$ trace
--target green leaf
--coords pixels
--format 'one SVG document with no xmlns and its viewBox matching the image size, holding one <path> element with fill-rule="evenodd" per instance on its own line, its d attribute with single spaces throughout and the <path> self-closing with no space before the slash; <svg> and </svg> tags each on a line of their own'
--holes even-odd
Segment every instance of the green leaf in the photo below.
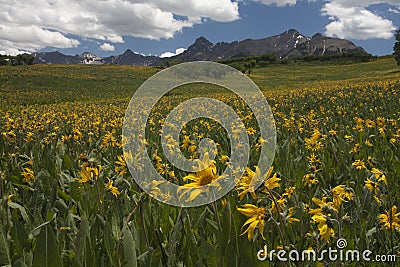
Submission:
<svg viewBox="0 0 400 267">
<path fill-rule="evenodd" d="M 77 266 L 84 266 L 84 261 L 86 244 L 87 238 L 89 234 L 89 224 L 87 220 L 82 220 L 81 222 L 79 231 L 76 239 L 75 240 L 75 253 L 74 264 Z"/>
<path fill-rule="evenodd" d="M 168 265 L 171 266 L 176 265 L 176 258 L 179 257 L 177 249 L 177 246 L 182 235 L 182 224 L 178 221 L 181 219 L 182 213 L 182 209 L 180 209 L 179 213 L 176 220 L 176 223 L 173 223 L 173 228 L 170 235 L 169 240 L 169 248 L 168 255 L 169 253 L 168 261 Z M 172 221 L 172 217 L 169 217 L 170 221 Z"/>
<path fill-rule="evenodd" d="M 35 190 L 29 186 L 20 184 L 18 183 L 12 183 L 13 185 L 22 189 L 26 191 L 29 191 L 34 192 Z"/>
<path fill-rule="evenodd" d="M 221 256 L 222 259 L 226 258 L 230 258 L 229 257 L 225 257 L 229 252 L 229 246 L 228 246 L 231 240 L 231 226 L 232 222 L 231 215 L 231 210 L 230 201 L 227 201 L 227 205 L 223 208 L 222 213 L 222 217 L 221 224 L 223 227 L 223 229 L 220 229 L 221 233 L 220 244 L 221 251 L 220 253 L 224 256 Z"/>
<path fill-rule="evenodd" d="M 212 229 L 217 235 L 218 231 L 218 226 L 216 221 L 215 223 L 215 221 L 208 218 L 206 218 L 207 223 L 211 225 L 212 227 Z"/>
<path fill-rule="evenodd" d="M 137 265 L 136 245 L 129 227 L 125 226 L 123 232 L 123 247 L 124 251 L 125 265 L 123 266 L 132 267 L 136 267 Z"/>
<path fill-rule="evenodd" d="M 119 239 L 119 235 L 120 231 L 118 225 L 117 216 L 114 212 L 111 219 L 111 228 L 114 239 L 117 240 Z"/>
<path fill-rule="evenodd" d="M 17 209 L 20 211 L 21 215 L 26 222 L 29 223 L 29 218 L 25 208 L 19 204 L 14 202 L 9 201 L 8 203 L 7 203 L 10 208 Z"/>
<path fill-rule="evenodd" d="M 115 265 L 114 260 L 114 256 L 116 243 L 112 236 L 110 225 L 106 225 L 106 226 L 103 233 L 104 235 L 104 247 L 105 249 L 109 259 L 112 265 Z"/>
<path fill-rule="evenodd" d="M 18 259 L 14 262 L 13 267 L 28 267 L 24 261 L 23 258 L 20 258 Z"/>
<path fill-rule="evenodd" d="M 31 253 L 28 253 L 14 261 L 12 267 L 27 267 L 32 266 L 32 264 Z"/>
<path fill-rule="evenodd" d="M 11 261 L 9 248 L 9 244 L 8 244 L 6 235 L 4 232 L 3 226 L 1 226 L 0 229 L 0 266 L 11 266 Z"/>
<path fill-rule="evenodd" d="M 70 194 L 71 198 L 77 202 L 81 202 L 82 200 L 82 189 L 80 183 L 75 181 L 71 183 L 70 184 Z"/>
<path fill-rule="evenodd" d="M 68 194 L 67 194 L 59 188 L 57 190 L 58 196 L 66 202 L 68 202 L 70 198 Z"/>
<path fill-rule="evenodd" d="M 73 168 L 73 162 L 71 158 L 68 154 L 65 154 L 63 158 L 62 164 L 62 168 L 68 170 L 72 170 Z"/>
<path fill-rule="evenodd" d="M 149 259 L 154 251 L 155 250 L 151 247 L 149 247 L 148 250 L 143 253 L 144 254 L 139 255 L 138 260 L 142 265 L 143 265 L 149 262 Z"/>
<path fill-rule="evenodd" d="M 33 267 L 49 267 L 62 266 L 61 260 L 58 248 L 56 241 L 55 236 L 49 224 L 42 228 L 38 237 L 36 241 L 36 246 L 34 252 Z"/>
<path fill-rule="evenodd" d="M 21 254 L 26 246 L 29 245 L 28 239 L 28 235 L 24 227 L 20 221 L 18 220 L 13 220 L 14 225 L 11 230 L 11 235 L 13 239 L 14 247 L 14 253 L 19 254 Z"/>
<path fill-rule="evenodd" d="M 40 234 L 40 232 L 41 228 L 47 225 L 55 218 L 56 214 L 54 214 L 53 218 L 50 220 L 34 228 L 29 235 L 29 238 L 32 238 Z"/>
<path fill-rule="evenodd" d="M 95 249 L 92 247 L 89 236 L 88 238 L 87 236 L 86 241 L 85 258 L 85 262 L 83 265 L 83 266 L 90 267 L 94 267 L 96 266 L 95 261 L 96 257 L 95 256 Z"/>
</svg>

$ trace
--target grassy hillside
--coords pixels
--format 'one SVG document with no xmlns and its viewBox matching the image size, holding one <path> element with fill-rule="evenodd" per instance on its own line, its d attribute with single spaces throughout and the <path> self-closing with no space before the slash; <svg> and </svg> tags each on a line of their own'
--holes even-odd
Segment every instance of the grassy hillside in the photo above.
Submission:
<svg viewBox="0 0 400 267">
<path fill-rule="evenodd" d="M 4 109 L 21 105 L 57 103 L 69 101 L 83 101 L 107 99 L 120 99 L 130 98 L 136 89 L 148 78 L 160 70 L 159 68 L 145 67 L 104 66 L 70 65 L 36 65 L 32 66 L 0 66 L 0 106 Z M 400 80 L 400 71 L 393 58 L 382 58 L 372 62 L 344 65 L 311 65 L 307 64 L 273 65 L 265 68 L 253 69 L 249 76 L 263 91 L 297 89 L 325 86 L 327 84 L 340 84 L 373 82 L 379 80 Z M 202 91 L 201 86 L 198 90 L 192 89 L 191 91 Z"/>
<path fill-rule="evenodd" d="M 400 69 L 393 58 L 380 58 L 372 62 L 343 65 L 309 65 L 305 64 L 293 65 L 273 65 L 269 67 L 252 70 L 250 76 L 262 90 L 274 90 L 297 89 L 313 87 L 317 87 L 327 83 L 341 84 L 373 82 L 380 80 L 393 80 L 400 79 Z"/>
<path fill-rule="evenodd" d="M 130 97 L 135 90 L 149 77 L 159 70 L 155 68 L 143 67 L 109 66 L 67 65 L 34 65 L 32 66 L 4 66 L 0 67 L 0 91 L 1 97 L 0 104 L 2 107 L 7 106 L 37 104 L 56 103 L 79 100 L 79 101 L 122 98 Z"/>
</svg>

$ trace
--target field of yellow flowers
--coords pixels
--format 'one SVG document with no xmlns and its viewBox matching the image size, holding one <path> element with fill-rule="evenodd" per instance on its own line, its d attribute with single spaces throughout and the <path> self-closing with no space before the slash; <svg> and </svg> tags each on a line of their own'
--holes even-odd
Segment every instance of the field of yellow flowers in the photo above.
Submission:
<svg viewBox="0 0 400 267">
<path fill-rule="evenodd" d="M 28 66 L 0 68 L 0 221 L 0 266 L 245 266 L 267 266 L 257 259 L 257 252 L 266 245 L 270 249 L 290 249 L 320 251 L 336 244 L 339 238 L 347 239 L 347 249 L 370 250 L 375 254 L 400 255 L 400 73 L 380 67 L 387 61 L 374 62 L 376 76 L 370 76 L 371 66 L 361 65 L 354 77 L 330 78 L 334 69 L 339 77 L 343 66 L 329 67 L 315 80 L 315 72 L 321 69 L 316 66 L 292 66 L 292 76 L 283 74 L 279 78 L 293 81 L 280 84 L 277 74 L 268 81 L 269 69 L 254 70 L 250 76 L 262 89 L 275 117 L 278 143 L 273 166 L 264 178 L 264 184 L 253 193 L 250 189 L 250 180 L 258 174 L 257 157 L 264 140 L 260 139 L 255 117 L 239 98 L 203 84 L 184 88 L 162 98 L 149 119 L 147 149 L 157 171 L 169 181 L 193 186 L 207 184 L 223 173 L 230 156 L 230 146 L 224 131 L 212 120 L 202 118 L 189 122 L 181 133 L 179 144 L 185 156 L 197 159 L 199 142 L 207 136 L 217 141 L 217 157 L 206 171 L 186 173 L 169 164 L 157 140 L 166 116 L 177 104 L 196 95 L 204 95 L 223 101 L 232 107 L 243 121 L 251 144 L 251 156 L 244 175 L 235 188 L 223 198 L 208 205 L 194 208 L 179 208 L 160 203 L 142 191 L 133 180 L 127 168 L 122 150 L 121 126 L 129 100 L 137 87 L 159 69 L 149 67 L 87 66 Z M 305 263 L 285 262 L 282 266 L 322 265 L 330 262 L 324 259 Z M 153 183 L 152 194 L 159 194 L 158 183 Z M 270 266 L 281 264 L 275 261 Z"/>
</svg>

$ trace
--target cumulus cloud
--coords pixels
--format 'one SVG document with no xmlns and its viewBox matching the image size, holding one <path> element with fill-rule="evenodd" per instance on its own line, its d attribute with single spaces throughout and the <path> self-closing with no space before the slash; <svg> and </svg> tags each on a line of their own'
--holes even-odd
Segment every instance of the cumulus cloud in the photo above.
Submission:
<svg viewBox="0 0 400 267">
<path fill-rule="evenodd" d="M 5 40 L 0 40 L 0 55 L 16 55 L 26 53 L 28 53 L 28 51 L 21 50 L 16 48 L 12 47 L 12 43 Z"/>
<path fill-rule="evenodd" d="M 108 43 L 104 43 L 104 44 L 100 46 L 100 49 L 104 51 L 115 51 L 115 46 Z"/>
<path fill-rule="evenodd" d="M 198 21 L 199 18 L 203 17 L 212 19 L 216 21 L 223 22 L 227 22 L 239 19 L 239 14 L 238 3 L 230 0 L 184 0 L 186 1 L 178 0 L 159 0 L 153 2 L 156 2 L 158 7 L 166 11 L 179 15 L 187 17 L 192 21 Z M 137 1 L 135 0 L 129 0 L 132 1 Z"/>
<path fill-rule="evenodd" d="M 171 52 L 165 52 L 160 55 L 161 58 L 166 58 L 178 55 L 182 53 L 187 49 L 184 48 L 180 48 L 176 49 L 175 53 Z"/>
<path fill-rule="evenodd" d="M 376 38 L 390 39 L 393 35 L 392 32 L 396 29 L 393 22 L 375 13 L 369 9 L 370 6 L 375 4 L 384 3 L 396 6 L 400 6 L 399 0 L 384 0 L 380 1 L 374 0 L 360 0 L 356 2 L 352 0 L 331 0 L 325 4 L 321 11 L 323 15 L 327 16 L 333 21 L 326 26 L 326 35 L 342 38 L 349 38 L 361 40 Z"/>
<path fill-rule="evenodd" d="M 0 22 L 0 54 L 7 54 L 14 55 L 28 51 L 35 51 L 47 46 L 59 47 L 60 48 L 67 48 L 74 47 L 78 46 L 80 42 L 76 39 L 68 38 L 59 32 L 47 30 L 37 26 L 25 26 L 8 25 Z"/>
<path fill-rule="evenodd" d="M 392 37 L 395 29 L 393 22 L 373 12 L 372 6 L 376 4 L 386 4 L 394 6 L 387 11 L 400 14 L 400 0 L 323 0 L 326 2 L 321 10 L 323 15 L 328 17 L 332 22 L 326 25 L 325 35 L 343 38 L 350 38 L 364 40 L 374 38 L 379 38 L 388 39 Z M 275 5 L 279 7 L 290 6 L 294 6 L 298 0 L 251 0 L 267 5 Z M 309 4 L 317 0 L 308 0 Z"/>
<path fill-rule="evenodd" d="M 343 6 L 349 7 L 356 6 L 363 7 L 367 7 L 376 4 L 387 4 L 395 6 L 399 6 L 400 4 L 398 0 L 329 0 L 329 2 L 334 2 L 339 4 Z"/>
<path fill-rule="evenodd" d="M 399 8 L 395 9 L 397 8 L 389 8 L 389 10 L 388 11 L 392 13 L 399 14 L 400 14 L 400 9 Z"/>
<path fill-rule="evenodd" d="M 195 24 L 202 23 L 202 17 L 216 21 L 225 22 L 239 19 L 238 3 L 232 0 L 185 0 L 184 2 L 176 0 L 88 0 L 84 1 L 76 0 L 17 0 L 13 1 L 5 0 L 0 0 L 0 51 L 11 51 L 16 52 L 20 50 L 36 51 L 49 46 L 60 48 L 75 47 L 79 45 L 78 37 L 91 38 L 106 41 L 110 43 L 124 43 L 124 36 L 141 37 L 151 39 L 171 38 L 185 27 L 191 27 Z"/>
<path fill-rule="evenodd" d="M 274 4 L 279 7 L 283 7 L 288 5 L 289 6 L 294 6 L 296 4 L 297 0 L 253 0 L 253 1 L 262 3 L 263 4 L 268 5 L 272 5 Z"/>
</svg>

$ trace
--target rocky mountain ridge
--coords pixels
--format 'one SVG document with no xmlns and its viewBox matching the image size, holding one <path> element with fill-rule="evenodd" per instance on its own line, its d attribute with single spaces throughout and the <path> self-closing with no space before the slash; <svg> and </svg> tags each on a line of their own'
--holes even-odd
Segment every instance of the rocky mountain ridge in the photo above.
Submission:
<svg viewBox="0 0 400 267">
<path fill-rule="evenodd" d="M 260 39 L 248 39 L 229 43 L 225 42 L 219 42 L 214 44 L 204 37 L 200 37 L 181 54 L 168 58 L 162 58 L 155 56 L 147 56 L 136 53 L 129 49 L 120 55 L 113 56 L 102 58 L 89 52 L 73 56 L 69 55 L 65 55 L 59 52 L 39 52 L 31 54 L 35 57 L 34 62 L 38 64 L 109 64 L 149 66 L 162 65 L 169 60 L 191 61 L 204 60 L 217 60 L 249 56 L 259 56 L 265 54 L 273 54 L 280 58 L 296 58 L 304 56 L 317 55 L 326 55 L 350 53 L 367 53 L 364 49 L 347 40 L 338 38 L 326 37 L 319 33 L 311 37 L 304 36 L 295 29 L 291 29 L 281 34 Z"/>
</svg>

